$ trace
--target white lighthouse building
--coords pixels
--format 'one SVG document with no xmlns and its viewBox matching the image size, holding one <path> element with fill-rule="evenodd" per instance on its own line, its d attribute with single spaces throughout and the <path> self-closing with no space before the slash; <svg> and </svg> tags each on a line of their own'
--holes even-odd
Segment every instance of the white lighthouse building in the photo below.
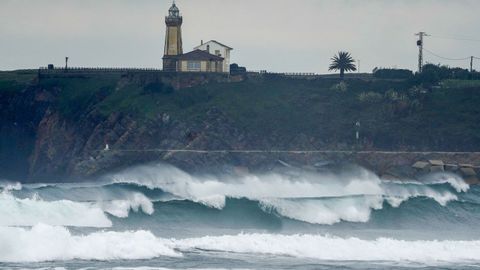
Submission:
<svg viewBox="0 0 480 270">
<path fill-rule="evenodd" d="M 215 40 L 211 40 L 205 43 L 201 42 L 201 45 L 198 46 L 193 49 L 198 50 L 200 50 L 205 51 L 209 53 L 223 58 L 223 66 L 222 71 L 227 73 L 230 72 L 230 53 L 234 49 L 221 43 Z"/>
</svg>

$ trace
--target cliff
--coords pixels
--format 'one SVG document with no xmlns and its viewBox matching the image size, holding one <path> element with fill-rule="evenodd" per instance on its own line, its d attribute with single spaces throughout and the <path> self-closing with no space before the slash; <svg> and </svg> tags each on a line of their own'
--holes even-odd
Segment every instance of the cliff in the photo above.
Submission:
<svg viewBox="0 0 480 270">
<path fill-rule="evenodd" d="M 417 160 L 444 159 L 448 162 L 476 163 L 479 159 L 474 153 L 452 156 L 426 153 L 388 155 L 374 154 L 370 151 L 393 151 L 420 152 L 453 151 L 473 152 L 480 150 L 479 102 L 478 87 L 439 86 L 434 88 L 424 87 L 405 80 L 368 80 L 354 79 L 343 82 L 336 79 L 314 78 L 291 78 L 283 76 L 264 75 L 231 77 L 216 74 L 108 73 L 86 74 L 39 74 L 35 71 L 0 72 L 0 110 L 2 118 L 0 129 L 0 168 L 2 177 L 35 181 L 62 180 L 66 181 L 93 176 L 132 165 L 148 162 L 162 161 L 190 170 L 230 165 L 255 170 L 265 170 L 280 165 L 310 166 L 324 162 L 348 162 L 360 164 L 383 173 L 394 174 L 393 166 L 408 167 Z M 339 150 L 339 153 L 317 152 L 301 152 L 295 153 L 273 152 L 268 153 L 254 152 L 168 152 L 161 149 L 202 150 Z M 359 140 L 356 140 L 354 123 L 361 122 Z M 111 151 L 103 151 L 107 143 Z"/>
</svg>

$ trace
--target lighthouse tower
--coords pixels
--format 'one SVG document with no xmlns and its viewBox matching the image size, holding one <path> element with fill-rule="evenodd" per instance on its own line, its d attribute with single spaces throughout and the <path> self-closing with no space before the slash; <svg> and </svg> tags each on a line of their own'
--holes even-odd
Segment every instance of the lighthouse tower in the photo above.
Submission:
<svg viewBox="0 0 480 270">
<path fill-rule="evenodd" d="M 163 71 L 172 71 L 174 72 L 178 70 L 177 66 L 178 62 L 177 57 L 183 54 L 182 41 L 182 36 L 181 27 L 183 20 L 179 10 L 174 1 L 171 7 L 170 6 L 168 17 L 167 15 L 165 19 L 166 27 L 166 33 L 164 53 L 163 62 Z"/>
</svg>

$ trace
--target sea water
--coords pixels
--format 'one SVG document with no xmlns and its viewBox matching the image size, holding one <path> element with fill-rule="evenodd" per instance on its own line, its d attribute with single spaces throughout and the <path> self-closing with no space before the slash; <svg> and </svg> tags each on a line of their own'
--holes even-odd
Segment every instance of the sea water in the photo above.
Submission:
<svg viewBox="0 0 480 270">
<path fill-rule="evenodd" d="M 79 183 L 22 184 L 5 181 L 0 184 L 0 269 L 409 269 L 475 269 L 480 267 L 480 187 L 467 185 L 459 176 L 451 174 L 430 174 L 420 181 L 387 181 L 366 170 L 359 168 L 338 173 L 323 173 L 295 170 L 257 174 L 250 173 L 190 174 L 168 165 L 159 164 L 133 168 L 92 181 Z"/>
</svg>

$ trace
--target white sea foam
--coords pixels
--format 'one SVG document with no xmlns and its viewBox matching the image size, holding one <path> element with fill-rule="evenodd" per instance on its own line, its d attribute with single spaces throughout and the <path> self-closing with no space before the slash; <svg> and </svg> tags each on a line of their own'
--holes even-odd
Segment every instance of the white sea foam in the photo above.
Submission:
<svg viewBox="0 0 480 270">
<path fill-rule="evenodd" d="M 466 192 L 469 190 L 470 186 L 460 177 L 454 174 L 450 173 L 436 173 L 434 174 L 428 175 L 424 181 L 423 182 L 427 184 L 444 184 L 446 183 L 453 187 L 457 192 Z"/>
<path fill-rule="evenodd" d="M 383 200 L 381 196 L 370 196 L 368 197 L 354 197 L 334 198 L 325 200 L 305 199 L 299 199 L 295 200 L 287 199 L 265 199 L 260 202 L 261 207 L 266 211 L 274 211 L 286 217 L 311 223 L 323 224 L 327 224 L 331 225 L 339 222 L 343 220 L 351 222 L 367 222 L 373 209 L 382 209 Z"/>
<path fill-rule="evenodd" d="M 5 192 L 11 191 L 13 190 L 17 190 L 17 191 L 22 189 L 22 184 L 18 182 L 16 182 L 4 181 L 0 180 L 0 191 Z"/>
<path fill-rule="evenodd" d="M 271 173 L 255 175 L 249 174 L 238 176 L 227 175 L 219 176 L 197 176 L 189 174 L 171 166 L 159 164 L 155 166 L 143 166 L 127 170 L 111 177 L 114 183 L 134 183 L 151 188 L 159 188 L 181 198 L 204 204 L 208 206 L 220 209 L 224 207 L 227 197 L 236 198 L 246 198 L 259 201 L 263 209 L 269 211 L 275 210 L 279 214 L 290 218 L 312 223 L 325 224 L 332 224 L 340 221 L 367 222 L 372 210 L 381 209 L 384 201 L 396 208 L 406 200 L 416 197 L 426 197 L 434 200 L 444 207 L 449 201 L 457 200 L 457 196 L 451 192 L 438 190 L 426 184 L 407 185 L 394 182 L 384 182 L 376 175 L 366 170 L 360 169 L 347 173 L 335 175 L 331 174 L 308 173 L 284 174 Z M 460 178 L 447 175 L 443 177 L 432 178 L 431 183 L 435 183 L 448 182 L 460 192 L 468 190 L 468 185 Z"/>
<path fill-rule="evenodd" d="M 32 226 L 38 223 L 43 223 L 53 225 L 88 227 L 110 227 L 112 224 L 100 208 L 88 203 L 80 203 L 67 200 L 53 201 L 45 201 L 35 196 L 32 198 L 18 199 L 8 192 L 4 192 L 0 194 L 0 226 Z"/>
<path fill-rule="evenodd" d="M 141 193 L 133 193 L 129 194 L 127 200 L 117 200 L 101 202 L 99 204 L 102 209 L 106 212 L 117 217 L 124 218 L 128 217 L 130 210 L 137 212 L 140 210 L 146 214 L 151 215 L 154 213 L 153 203 L 144 195 Z"/>
<path fill-rule="evenodd" d="M 0 226 L 32 226 L 38 223 L 43 223 L 51 225 L 85 227 L 111 227 L 112 223 L 105 214 L 105 212 L 120 218 L 127 218 L 130 211 L 136 212 L 141 211 L 146 214 L 151 215 L 154 211 L 153 203 L 147 197 L 141 193 L 126 193 L 122 195 L 126 199 L 110 200 L 104 200 L 100 197 L 96 202 L 81 202 L 66 200 L 60 200 L 48 201 L 41 199 L 39 195 L 35 193 L 29 198 L 18 198 L 13 195 L 11 191 L 22 189 L 17 185 L 5 185 L 4 189 L 0 194 Z"/>
<path fill-rule="evenodd" d="M 334 261 L 407 261 L 424 263 L 447 262 L 480 261 L 480 241 L 410 241 L 381 238 L 374 240 L 364 240 L 357 238 L 342 238 L 330 236 L 314 235 L 285 235 L 263 234 L 241 234 L 232 236 L 205 237 L 180 240 L 175 242 L 177 248 L 183 251 L 198 249 L 203 250 L 240 253 L 265 254 Z"/>
<path fill-rule="evenodd" d="M 164 256 L 176 257 L 192 251 L 199 252 L 203 250 L 243 254 L 287 256 L 299 258 L 334 261 L 405 261 L 425 263 L 480 261 L 480 241 L 476 240 L 466 241 L 433 241 L 419 240 L 411 241 L 382 238 L 367 240 L 356 238 L 344 238 L 322 235 L 245 234 L 218 236 L 209 236 L 185 239 L 167 239 L 155 237 L 152 233 L 145 231 L 111 232 L 97 232 L 86 235 L 73 235 L 66 228 L 39 224 L 29 229 L 22 228 L 0 227 L 0 262 L 21 262 L 60 261 L 76 259 L 89 260 L 96 260 L 147 259 Z"/>
<path fill-rule="evenodd" d="M 58 261 L 78 259 L 87 260 L 107 260 L 130 259 L 147 259 L 162 256 L 182 256 L 171 248 L 170 240 L 157 238 L 151 233 L 147 231 L 123 232 L 98 232 L 87 235 L 81 235 L 77 236 L 73 235 L 65 228 L 39 224 L 30 229 L 7 227 L 0 227 L 0 262 L 33 262 L 57 260 Z"/>
</svg>

